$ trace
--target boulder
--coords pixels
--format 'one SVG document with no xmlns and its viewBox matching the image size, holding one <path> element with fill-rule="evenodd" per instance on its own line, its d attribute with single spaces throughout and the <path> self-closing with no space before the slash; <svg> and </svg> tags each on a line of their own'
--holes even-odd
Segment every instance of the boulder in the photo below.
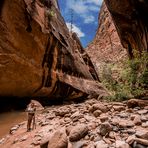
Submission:
<svg viewBox="0 0 148 148">
<path fill-rule="evenodd" d="M 88 131 L 88 127 L 84 124 L 78 124 L 78 125 L 72 128 L 69 135 L 69 140 L 72 142 L 80 140 L 80 139 L 85 137 L 87 135 Z"/>
<path fill-rule="evenodd" d="M 77 121 L 79 121 L 77 120 L 84 117 L 83 113 L 82 115 L 79 111 L 76 112 L 71 115 L 72 122 L 73 120 L 74 122 Z"/>
<path fill-rule="evenodd" d="M 117 140 L 115 144 L 116 144 L 116 148 L 130 148 L 130 145 L 128 144 L 124 141 Z"/>
<path fill-rule="evenodd" d="M 108 148 L 108 144 L 107 144 L 102 140 L 99 141 L 95 143 L 96 147 L 97 148 Z"/>
<path fill-rule="evenodd" d="M 99 110 L 103 112 L 107 112 L 108 110 L 108 108 L 104 105 L 101 103 L 95 103 L 97 104 L 93 104 L 89 109 L 90 112 L 94 112 L 95 110 Z"/>
<path fill-rule="evenodd" d="M 48 144 L 48 148 L 67 148 L 68 144 L 68 140 L 67 136 L 65 132 L 58 131 L 56 132 L 55 132 L 51 138 L 49 140 Z"/>
<path fill-rule="evenodd" d="M 148 140 L 148 130 L 143 130 L 145 129 L 141 130 L 138 130 L 135 135 L 139 138 L 145 139 Z"/>
<path fill-rule="evenodd" d="M 134 99 L 130 99 L 129 101 L 128 99 L 127 106 L 130 108 L 139 107 L 143 107 L 148 106 L 148 100 Z"/>
<path fill-rule="evenodd" d="M 113 108 L 115 111 L 119 111 L 119 112 L 126 109 L 125 108 L 124 106 L 123 106 L 113 106 Z"/>
<path fill-rule="evenodd" d="M 93 113 L 93 114 L 95 117 L 99 117 L 101 115 L 102 111 L 98 110 L 95 110 Z"/>
<path fill-rule="evenodd" d="M 100 125 L 100 134 L 103 136 L 107 135 L 108 134 L 109 134 L 112 129 L 112 126 L 107 122 L 103 123 Z"/>
<path fill-rule="evenodd" d="M 141 125 L 142 123 L 141 118 L 142 117 L 138 115 L 136 116 L 135 117 L 133 121 L 135 125 Z"/>
</svg>

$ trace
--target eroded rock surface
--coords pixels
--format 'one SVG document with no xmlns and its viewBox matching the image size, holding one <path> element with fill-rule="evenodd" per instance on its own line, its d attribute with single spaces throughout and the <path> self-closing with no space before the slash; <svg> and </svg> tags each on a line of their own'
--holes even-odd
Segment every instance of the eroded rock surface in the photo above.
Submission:
<svg viewBox="0 0 148 148">
<path fill-rule="evenodd" d="M 86 49 L 96 67 L 99 68 L 106 63 L 116 63 L 123 60 L 126 56 L 126 49 L 123 48 L 120 41 L 118 34 L 111 16 L 104 2 L 103 3 L 100 10 L 98 20 L 99 24 L 98 29 L 96 35 L 94 39 L 88 46 Z M 100 72 L 99 70 L 98 74 Z"/>
<path fill-rule="evenodd" d="M 146 0 L 124 0 L 120 1 L 112 0 L 105 0 L 107 6 L 112 16 L 114 22 L 117 29 L 117 31 L 121 40 L 122 45 L 127 49 L 129 57 L 131 58 L 135 57 L 137 53 L 141 54 L 144 51 L 148 51 L 148 16 L 146 15 L 144 15 L 148 13 L 148 1 Z"/>
<path fill-rule="evenodd" d="M 40 0 L 7 0 L 3 0 L 0 4 L 0 33 L 1 31 L 0 38 L 0 96 L 9 96 L 26 97 L 30 96 L 54 98 L 78 98 L 88 94 L 98 94 L 102 92 L 99 90 L 104 90 L 100 84 L 95 82 L 94 80 L 98 80 L 98 77 L 91 61 L 89 57 L 85 52 L 76 34 L 70 34 L 62 17 L 59 10 L 57 2 L 53 0 L 49 1 L 49 0 L 44 1 Z"/>
</svg>

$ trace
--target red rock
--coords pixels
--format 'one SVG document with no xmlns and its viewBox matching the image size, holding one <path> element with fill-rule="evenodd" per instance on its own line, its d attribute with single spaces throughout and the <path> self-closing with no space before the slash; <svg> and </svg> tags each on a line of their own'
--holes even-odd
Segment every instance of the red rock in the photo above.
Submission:
<svg viewBox="0 0 148 148">
<path fill-rule="evenodd" d="M 65 115 L 70 113 L 70 109 L 68 108 L 63 107 L 59 108 L 59 109 L 55 111 L 55 115 L 57 116 L 61 116 L 64 117 Z"/>
<path fill-rule="evenodd" d="M 103 115 L 99 118 L 101 122 L 104 122 L 108 120 L 109 118 L 107 115 Z"/>
<path fill-rule="evenodd" d="M 129 101 L 128 99 L 127 105 L 129 108 L 140 107 L 144 107 L 148 105 L 148 100 L 132 99 L 130 99 Z"/>
<path fill-rule="evenodd" d="M 137 131 L 135 135 L 139 138 L 145 139 L 148 140 L 148 130 L 140 130 L 138 131 Z"/>
<path fill-rule="evenodd" d="M 87 135 L 88 131 L 88 127 L 87 126 L 83 124 L 80 124 L 76 126 L 71 129 L 69 136 L 69 140 L 72 142 L 80 140 L 82 138 L 83 138 Z"/>
<path fill-rule="evenodd" d="M 115 111 L 119 111 L 119 112 L 126 109 L 125 108 L 124 106 L 113 106 L 113 107 Z"/>
<path fill-rule="evenodd" d="M 92 60 L 96 65 L 100 73 L 101 68 L 104 64 L 105 63 L 109 62 L 110 63 L 114 63 L 123 60 L 126 56 L 127 55 L 126 51 L 122 46 L 120 42 L 119 35 L 118 37 L 117 31 L 114 24 L 111 16 L 104 2 L 103 3 L 100 11 L 98 21 L 99 19 L 99 24 L 98 29 L 96 35 L 94 39 L 88 46 L 86 49 Z"/>
<path fill-rule="evenodd" d="M 96 148 L 108 148 L 108 144 L 107 144 L 102 140 L 100 141 L 98 141 L 94 144 L 96 144 Z"/>
<path fill-rule="evenodd" d="M 89 110 L 90 112 L 94 112 L 95 110 L 99 110 L 103 112 L 107 112 L 108 110 L 108 108 L 104 105 L 100 103 L 98 103 L 93 105 L 92 105 Z"/>
<path fill-rule="evenodd" d="M 116 143 L 116 148 L 130 148 L 130 145 L 128 144 L 124 141 L 117 140 Z"/>
<path fill-rule="evenodd" d="M 108 134 L 109 134 L 112 129 L 112 126 L 107 122 L 103 123 L 100 125 L 100 134 L 103 136 L 107 135 Z"/>
<path fill-rule="evenodd" d="M 148 128 L 148 121 L 144 123 L 143 122 L 141 126 L 144 128 Z"/>
<path fill-rule="evenodd" d="M 108 9 L 110 12 L 118 32 L 122 45 L 128 50 L 128 54 L 130 58 L 132 58 L 136 56 L 137 54 L 141 55 L 140 53 L 144 51 L 146 51 L 147 53 L 148 46 L 147 42 L 148 43 L 147 33 L 148 26 L 146 22 L 147 22 L 147 16 L 144 15 L 148 13 L 148 5 L 146 0 L 139 1 L 131 0 L 124 0 L 120 1 L 112 0 L 105 0 L 106 5 L 108 8 Z M 146 30 L 144 29 L 143 31 L 143 28 L 146 28 Z M 131 24 L 132 21 L 132 26 Z M 136 54 L 133 53 L 135 52 Z M 142 35 L 142 39 L 141 37 Z"/>
<path fill-rule="evenodd" d="M 68 144 L 68 139 L 66 135 L 67 134 L 60 131 L 56 131 L 58 132 L 55 132 L 53 136 L 49 139 L 48 146 L 48 148 L 67 148 Z"/>
<path fill-rule="evenodd" d="M 148 112 L 148 110 L 144 110 L 146 109 L 137 111 L 138 114 L 147 114 Z"/>
<path fill-rule="evenodd" d="M 71 119 L 75 122 L 79 120 L 77 119 L 83 118 L 85 116 L 78 111 L 76 112 L 75 113 L 71 115 Z"/>
<path fill-rule="evenodd" d="M 134 123 L 132 121 L 124 120 L 120 120 L 119 123 L 119 127 L 124 128 L 130 127 L 134 127 Z"/>
<path fill-rule="evenodd" d="M 44 97 L 53 99 L 56 98 L 63 98 L 68 97 L 76 98 L 84 96 L 91 94 L 98 95 L 107 91 L 104 89 L 100 89 L 104 86 L 93 80 L 99 80 L 97 74 L 91 61 L 89 57 L 83 48 L 76 34 L 75 33 L 71 34 L 69 32 L 65 22 L 60 13 L 57 2 L 58 1 L 52 0 L 51 1 L 52 10 L 51 11 L 50 5 L 46 5 L 43 1 L 37 0 L 34 1 L 30 0 L 6 0 L 1 4 L 0 11 L 0 46 L 1 44 L 0 51 L 0 96 L 32 97 Z M 50 12 L 53 11 L 54 15 L 50 17 Z M 89 87 L 84 87 L 87 85 Z"/>
<path fill-rule="evenodd" d="M 95 122 L 90 122 L 88 125 L 88 129 L 91 130 L 97 129 L 96 128 L 97 126 Z"/>
<path fill-rule="evenodd" d="M 97 110 L 93 112 L 93 114 L 95 117 L 99 117 L 101 115 L 102 111 L 98 110 Z"/>
<path fill-rule="evenodd" d="M 111 120 L 111 124 L 117 126 L 118 124 L 119 126 L 120 118 L 116 117 L 112 119 Z"/>
<path fill-rule="evenodd" d="M 137 117 L 136 115 L 133 121 L 135 125 L 141 125 L 142 124 L 141 120 L 141 116 L 137 115 Z"/>
</svg>

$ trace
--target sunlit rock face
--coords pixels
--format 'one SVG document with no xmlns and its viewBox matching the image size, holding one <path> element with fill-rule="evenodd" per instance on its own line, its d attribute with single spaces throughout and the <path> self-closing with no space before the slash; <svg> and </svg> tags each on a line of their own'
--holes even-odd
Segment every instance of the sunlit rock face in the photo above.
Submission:
<svg viewBox="0 0 148 148">
<path fill-rule="evenodd" d="M 122 45 L 127 49 L 129 57 L 132 58 L 135 56 L 134 53 L 135 50 L 137 55 L 137 53 L 141 54 L 144 51 L 148 51 L 148 8 L 148 1 L 146 0 L 124 0 L 120 1 L 114 0 L 105 0 L 107 6 L 112 16 L 114 22 L 117 29 L 117 31 L 121 40 Z"/>
<path fill-rule="evenodd" d="M 144 51 L 148 51 L 148 16 L 145 14 L 148 14 L 148 2 L 145 0 L 125 0 L 121 1 L 111 0 L 105 0 L 102 5 L 99 15 L 99 24 L 98 29 L 96 35 L 94 39 L 88 46 L 86 49 L 93 62 L 96 66 L 97 70 L 98 69 L 103 66 L 102 65 L 110 63 L 118 63 L 126 60 L 129 58 L 134 58 L 137 54 L 141 54 Z"/>
<path fill-rule="evenodd" d="M 96 66 L 98 68 L 102 67 L 103 64 L 104 66 L 104 63 L 116 63 L 125 59 L 127 55 L 126 51 L 121 44 L 120 39 L 111 16 L 104 2 L 103 3 L 101 7 L 98 19 L 99 25 L 94 40 L 90 43 L 86 49 L 91 58 L 93 62 Z"/>
<path fill-rule="evenodd" d="M 98 82 L 98 77 L 91 61 L 88 55 L 84 51 L 78 38 L 75 34 L 70 34 L 61 15 L 59 11 L 58 3 L 54 0 L 51 1 L 47 0 L 44 1 L 40 0 L 4 0 L 0 2 L 0 96 L 35 97 L 62 98 L 76 98 L 83 97 L 89 94 L 100 94 L 104 90 L 102 86 L 94 81 L 97 80 Z"/>
</svg>

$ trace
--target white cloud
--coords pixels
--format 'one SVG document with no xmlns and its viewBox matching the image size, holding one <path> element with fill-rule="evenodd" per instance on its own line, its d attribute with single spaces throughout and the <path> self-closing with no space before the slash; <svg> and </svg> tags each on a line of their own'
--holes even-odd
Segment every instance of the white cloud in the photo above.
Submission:
<svg viewBox="0 0 148 148">
<path fill-rule="evenodd" d="M 79 29 L 81 28 L 78 28 L 74 23 L 72 26 L 72 31 L 76 33 L 77 34 L 79 38 L 84 37 L 86 35 Z M 70 31 L 71 29 L 71 23 L 66 23 L 67 26 Z"/>
<path fill-rule="evenodd" d="M 84 23 L 88 24 L 94 22 L 95 20 L 94 16 L 90 16 L 92 15 L 88 16 L 85 16 L 84 21 Z"/>
<path fill-rule="evenodd" d="M 103 0 L 86 0 L 87 3 L 91 3 L 99 6 L 102 4 Z"/>
<path fill-rule="evenodd" d="M 103 0 L 66 0 L 66 9 L 71 9 L 82 18 L 83 18 L 84 23 L 90 23 L 94 22 L 95 18 L 93 16 L 94 11 L 95 13 L 99 11 L 99 7 L 102 3 Z"/>
</svg>

